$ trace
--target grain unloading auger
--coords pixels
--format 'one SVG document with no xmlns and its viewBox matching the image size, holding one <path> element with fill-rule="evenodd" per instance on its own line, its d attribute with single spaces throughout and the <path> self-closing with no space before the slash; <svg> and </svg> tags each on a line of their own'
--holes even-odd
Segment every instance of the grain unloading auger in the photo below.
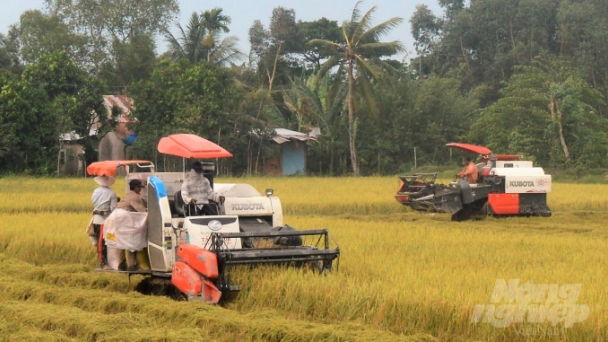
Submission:
<svg viewBox="0 0 608 342">
<path fill-rule="evenodd" d="M 278 264 L 307 265 L 323 273 L 332 271 L 335 260 L 339 260 L 340 250 L 326 229 L 298 230 L 283 224 L 282 206 L 280 201 L 269 188 L 264 197 L 250 184 L 213 184 L 214 163 L 203 163 L 205 173 L 216 193 L 225 197 L 224 203 L 217 203 L 220 215 L 186 216 L 180 194 L 181 185 L 185 177 L 185 172 L 155 172 L 152 163 L 147 161 L 106 161 L 90 164 L 88 174 L 114 176 L 117 168 L 125 168 L 126 184 L 132 179 L 139 179 L 146 185 L 142 195 L 147 201 L 147 251 L 150 269 L 123 273 L 148 275 L 147 282 L 157 287 L 174 286 L 190 300 L 199 300 L 209 303 L 217 303 L 225 292 L 238 291 L 240 287 L 230 283 L 230 273 L 240 265 Z M 163 138 L 159 144 L 159 152 L 189 158 L 201 159 L 232 156 L 228 151 L 198 136 L 181 134 Z M 146 172 L 130 172 L 129 166 L 136 166 Z"/>
<path fill-rule="evenodd" d="M 495 155 L 486 147 L 468 144 L 456 143 L 450 143 L 446 146 L 460 149 L 467 152 L 481 155 L 477 165 L 478 177 L 476 184 L 469 184 L 463 179 L 447 184 L 436 184 L 437 173 L 416 173 L 412 175 L 404 175 L 399 177 L 402 183 L 395 197 L 398 202 L 418 211 L 445 213 L 451 214 L 454 221 L 460 221 L 484 217 L 488 215 L 499 216 L 551 216 L 551 212 L 547 204 L 547 194 L 551 192 L 551 175 L 546 174 L 541 167 L 533 167 L 533 162 L 519 160 L 519 155 Z"/>
</svg>

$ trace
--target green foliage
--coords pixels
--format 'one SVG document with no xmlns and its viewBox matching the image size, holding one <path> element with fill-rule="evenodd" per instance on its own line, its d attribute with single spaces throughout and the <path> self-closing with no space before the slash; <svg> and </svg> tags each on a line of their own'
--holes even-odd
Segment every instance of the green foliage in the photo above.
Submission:
<svg viewBox="0 0 608 342">
<path fill-rule="evenodd" d="M 479 102 L 474 93 L 462 95 L 460 91 L 461 85 L 456 79 L 432 77 L 427 80 L 412 80 L 406 76 L 410 74 L 405 71 L 399 81 L 378 87 L 379 101 L 379 114 L 377 118 L 363 117 L 359 118 L 366 129 L 359 131 L 358 139 L 363 142 L 357 145 L 361 152 L 361 169 L 364 174 L 395 174 L 426 164 L 436 165 L 441 164 L 450 164 L 450 151 L 443 146 L 448 142 L 464 140 L 472 123 L 476 121 L 476 116 L 471 114 L 477 111 Z"/>
<path fill-rule="evenodd" d="M 118 2 L 95 0 L 45 0 L 45 11 L 26 11 L 21 15 L 19 24 L 12 27 L 9 35 L 18 49 L 20 58 L 27 63 L 35 63 L 41 55 L 65 50 L 72 61 L 81 67 L 100 77 L 114 89 L 125 89 L 131 82 L 145 76 L 153 61 L 154 53 L 154 36 L 168 26 L 178 12 L 177 0 L 138 1 L 128 0 Z"/>
<path fill-rule="evenodd" d="M 474 141 L 487 144 L 489 148 L 498 153 L 521 153 L 545 166 L 562 167 L 577 164 L 585 166 L 602 167 L 607 166 L 608 121 L 597 114 L 595 108 L 604 105 L 603 96 L 578 76 L 577 71 L 571 64 L 551 56 L 543 55 L 535 60 L 532 65 L 519 67 L 502 92 L 502 98 L 483 111 L 480 120 L 474 124 L 471 135 Z"/>
<path fill-rule="evenodd" d="M 165 37 L 170 45 L 169 52 L 172 56 L 174 60 L 187 59 L 192 63 L 196 63 L 201 60 L 220 65 L 231 63 L 241 59 L 243 53 L 237 49 L 238 38 L 231 36 L 220 40 L 221 32 L 225 33 L 229 32 L 228 24 L 232 21 L 229 16 L 222 14 L 222 8 L 214 8 L 214 9 L 202 12 L 200 15 L 195 12 L 192 13 L 190 20 L 185 30 L 178 24 L 181 35 L 176 38 L 167 28 L 165 31 Z"/>
<path fill-rule="evenodd" d="M 0 33 L 0 71 L 5 70 L 12 66 L 14 62 L 13 60 L 13 56 L 11 56 L 11 52 L 9 48 L 7 47 L 8 41 L 4 34 Z"/>
<path fill-rule="evenodd" d="M 309 148 L 312 152 L 312 156 L 307 160 L 311 173 L 332 175 L 347 173 L 347 167 L 341 168 L 338 156 L 348 153 L 348 141 L 345 133 L 346 119 L 344 102 L 348 93 L 347 85 L 338 78 L 331 83 L 329 77 L 325 77 L 315 89 L 312 78 L 306 83 L 300 79 L 291 80 L 291 87 L 284 94 L 285 105 L 298 117 L 298 124 L 297 130 L 309 130 L 313 127 L 318 127 L 322 134 L 317 137 L 317 142 L 312 144 Z"/>
<path fill-rule="evenodd" d="M 41 56 L 38 63 L 29 65 L 19 79 L 4 76 L 0 96 L 0 112 L 4 113 L 0 120 L 0 126 L 6 133 L 2 143 L 4 150 L 2 171 L 7 172 L 38 174 L 48 174 L 56 171 L 56 161 L 60 134 L 72 131 L 84 138 L 84 145 L 92 151 L 93 140 L 89 136 L 89 131 L 95 120 L 91 112 L 101 113 L 105 111 L 99 94 L 103 94 L 103 85 L 74 64 L 64 52 Z"/>
<path fill-rule="evenodd" d="M 82 65 L 90 61 L 87 57 L 86 44 L 86 39 L 74 32 L 70 26 L 62 21 L 62 18 L 51 13 L 45 13 L 38 10 L 31 10 L 23 13 L 20 17 L 19 23 L 11 28 L 10 36 L 12 37 L 12 42 L 19 50 L 19 55 L 21 60 L 26 63 L 36 63 L 42 55 L 49 54 L 60 51 L 64 51 L 73 59 Z"/>
<path fill-rule="evenodd" d="M 270 15 L 268 28 L 257 19 L 250 30 L 251 51 L 248 64 L 233 65 L 242 56 L 235 37 L 227 36 L 231 19 L 220 7 L 194 12 L 189 23 L 175 38 L 167 31 L 178 10 L 177 0 L 125 1 L 75 0 L 45 0 L 46 9 L 26 11 L 6 35 L 0 33 L 0 172 L 50 173 L 56 168 L 57 134 L 73 131 L 84 137 L 88 160 L 94 157 L 95 138 L 88 138 L 88 129 L 94 124 L 91 112 L 103 113 L 98 120 L 107 121 L 101 101 L 103 93 L 119 93 L 134 97 L 137 110 L 139 139 L 133 149 L 140 156 L 157 160 L 155 149 L 159 136 L 178 132 L 198 133 L 225 146 L 236 155 L 231 161 L 220 161 L 222 173 L 259 173 L 265 158 L 277 152 L 250 132 L 272 132 L 276 126 L 306 132 L 317 126 L 322 130 L 316 142 L 308 145 L 308 172 L 322 174 L 392 174 L 426 164 L 450 164 L 451 152 L 443 147 L 450 140 L 485 144 L 497 153 L 520 153 L 549 169 L 605 167 L 608 159 L 608 107 L 604 99 L 608 96 L 608 2 L 600 0 L 481 0 L 475 1 L 439 0 L 443 13 L 432 13 L 426 5 L 419 5 L 410 20 L 417 56 L 407 64 L 388 59 L 403 48 L 399 42 L 381 42 L 381 37 L 402 21 L 398 17 L 373 25 L 374 6 L 364 14 L 358 1 L 348 20 L 340 25 L 329 18 L 298 22 L 295 10 L 277 6 Z M 174 62 L 156 57 L 154 35 L 166 32 Z M 101 122 L 103 132 L 112 126 Z"/>
<path fill-rule="evenodd" d="M 372 20 L 376 7 L 372 8 L 362 15 L 359 10 L 360 0 L 353 9 L 350 21 L 346 21 L 342 23 L 343 40 L 347 44 L 342 44 L 322 39 L 314 39 L 308 42 L 309 45 L 334 51 L 331 56 L 321 67 L 318 72 L 318 78 L 323 77 L 333 68 L 338 66 L 337 77 L 346 77 L 348 85 L 348 95 L 346 99 L 348 111 L 348 129 L 351 165 L 355 176 L 359 176 L 359 164 L 357 156 L 355 116 L 364 111 L 373 116 L 377 116 L 377 106 L 374 91 L 374 83 L 379 83 L 385 80 L 386 71 L 391 69 L 390 65 L 379 58 L 386 56 L 391 56 L 404 49 L 399 41 L 389 42 L 380 42 L 379 38 L 401 23 L 401 18 L 395 17 L 376 25 L 372 25 Z"/>
<path fill-rule="evenodd" d="M 202 136 L 220 144 L 231 151 L 238 151 L 235 138 L 235 126 L 238 122 L 234 116 L 242 97 L 235 87 L 233 75 L 225 69 L 203 62 L 196 64 L 190 64 L 186 59 L 175 62 L 165 59 L 157 64 L 149 80 L 140 81 L 134 85 L 131 93 L 137 105 L 134 114 L 138 119 L 137 128 L 138 133 L 137 154 L 138 158 L 148 158 L 152 160 L 157 160 L 155 149 L 159 139 L 163 136 L 175 133 L 190 133 Z M 245 135 L 247 130 L 240 133 Z"/>
<path fill-rule="evenodd" d="M 341 42 L 343 37 L 341 30 L 336 21 L 329 20 L 326 18 L 321 18 L 321 19 L 309 22 L 299 21 L 297 22 L 299 36 L 297 36 L 302 38 L 301 42 L 300 53 L 306 62 L 312 63 L 312 66 L 317 69 L 321 67 L 321 61 L 329 57 L 333 53 L 332 49 L 328 49 L 319 47 L 307 47 L 305 43 L 314 39 L 319 39 L 331 41 L 337 43 Z"/>
</svg>

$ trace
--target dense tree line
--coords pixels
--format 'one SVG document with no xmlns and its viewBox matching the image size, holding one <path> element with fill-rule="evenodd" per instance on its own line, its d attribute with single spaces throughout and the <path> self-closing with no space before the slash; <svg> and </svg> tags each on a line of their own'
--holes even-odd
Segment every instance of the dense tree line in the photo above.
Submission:
<svg viewBox="0 0 608 342">
<path fill-rule="evenodd" d="M 322 131 L 317 141 L 309 144 L 308 173 L 325 175 L 394 174 L 422 164 L 447 164 L 452 161 L 444 143 L 463 140 L 485 145 L 498 153 L 519 153 L 548 168 L 608 167 L 608 44 L 608 3 L 600 0 L 439 0 L 443 12 L 437 15 L 421 4 L 409 20 L 417 54 L 409 61 L 394 60 L 404 48 L 400 42 L 384 42 L 384 35 L 404 20 L 398 17 L 372 20 L 375 7 L 365 9 L 359 1 L 343 23 L 325 18 L 306 22 L 297 19 L 293 9 L 278 7 L 272 11 L 268 28 L 259 20 L 253 21 L 249 32 L 250 54 L 237 50 L 237 38 L 229 35 L 231 19 L 220 7 L 192 13 L 185 28 L 173 23 L 178 12 L 177 0 L 134 1 L 70 0 L 46 0 L 44 10 L 25 11 L 7 33 L 0 33 L 0 172 L 47 174 L 56 171 L 60 134 L 73 131 L 83 137 L 87 162 L 94 160 L 97 141 L 112 125 L 111 118 L 101 115 L 103 129 L 94 137 L 87 134 L 95 119 L 90 113 L 103 113 L 102 94 L 125 94 L 135 100 L 138 139 L 131 151 L 132 156 L 154 160 L 162 168 L 167 162 L 154 151 L 158 139 L 168 134 L 188 132 L 204 136 L 232 151 L 235 157 L 221 162 L 221 172 L 238 175 L 258 172 L 271 151 L 264 139 L 272 137 L 272 128 L 282 127 L 307 133 L 317 126 Z M 164 37 L 169 49 L 157 55 L 156 36 Z"/>
</svg>

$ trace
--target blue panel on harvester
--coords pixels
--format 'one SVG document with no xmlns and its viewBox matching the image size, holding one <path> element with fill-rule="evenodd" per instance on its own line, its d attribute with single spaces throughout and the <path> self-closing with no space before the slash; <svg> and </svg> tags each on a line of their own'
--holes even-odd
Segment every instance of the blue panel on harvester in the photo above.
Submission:
<svg viewBox="0 0 608 342">
<path fill-rule="evenodd" d="M 149 176 L 149 181 L 153 186 L 156 192 L 157 198 L 160 199 L 167 196 L 166 190 L 164 184 L 161 179 L 155 176 Z"/>
</svg>

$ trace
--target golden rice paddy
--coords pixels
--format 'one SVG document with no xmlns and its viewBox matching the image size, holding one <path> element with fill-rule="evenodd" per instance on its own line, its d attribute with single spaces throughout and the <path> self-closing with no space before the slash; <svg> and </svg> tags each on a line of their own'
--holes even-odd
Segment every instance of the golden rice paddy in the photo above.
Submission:
<svg viewBox="0 0 608 342">
<path fill-rule="evenodd" d="M 413 212 L 398 204 L 393 197 L 398 186 L 398 177 L 340 178 L 271 178 L 217 179 L 216 182 L 247 182 L 262 192 L 269 187 L 281 198 L 286 223 L 299 229 L 328 228 L 342 250 L 337 272 L 323 276 L 298 268 L 262 267 L 237 273 L 233 281 L 243 289 L 226 303 L 214 306 L 140 294 L 133 289 L 142 278 L 95 272 L 95 252 L 84 232 L 91 210 L 90 196 L 96 185 L 91 179 L 48 179 L 9 177 L 0 181 L 0 340 L 13 341 L 411 341 L 607 341 L 608 273 L 603 270 L 608 263 L 608 185 L 576 184 L 555 184 L 548 200 L 554 216 L 547 218 L 488 218 L 482 221 L 454 222 L 446 215 Z M 589 306 L 589 317 L 569 328 L 545 322 L 538 325 L 515 323 L 501 329 L 487 322 L 471 323 L 476 304 L 489 305 L 496 279 L 520 279 L 520 283 L 531 281 L 535 284 L 580 284 L 581 290 L 576 303 Z M 120 196 L 124 195 L 124 182 L 118 181 L 113 187 Z"/>
</svg>

